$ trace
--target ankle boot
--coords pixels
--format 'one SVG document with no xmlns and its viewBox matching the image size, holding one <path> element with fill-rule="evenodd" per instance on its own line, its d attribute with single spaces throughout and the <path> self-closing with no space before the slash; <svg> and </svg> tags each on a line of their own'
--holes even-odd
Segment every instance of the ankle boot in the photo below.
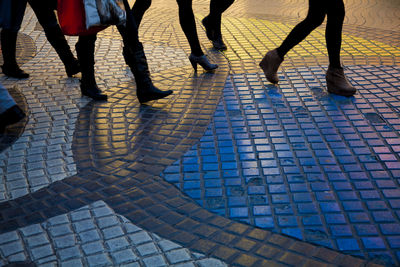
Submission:
<svg viewBox="0 0 400 267">
<path fill-rule="evenodd" d="M 329 66 L 327 71 L 326 74 L 326 80 L 328 92 L 331 93 L 343 96 L 353 96 L 356 92 L 356 88 L 351 85 L 347 79 L 344 73 L 343 68 L 339 67 L 340 68 L 336 68 Z"/>
<path fill-rule="evenodd" d="M 220 27 L 220 22 L 218 26 L 217 23 L 214 23 L 211 21 L 209 16 L 205 16 L 207 17 L 203 18 L 202 23 L 206 30 L 206 34 L 208 38 L 212 43 L 214 48 L 221 51 L 227 50 L 227 47 L 223 41 L 221 31 L 221 30 L 217 28 Z"/>
<path fill-rule="evenodd" d="M 71 77 L 81 71 L 79 62 L 74 56 L 71 51 L 70 47 L 63 34 L 59 26 L 55 26 L 44 30 L 47 38 L 47 39 L 56 51 L 64 65 L 68 77 Z"/>
<path fill-rule="evenodd" d="M 18 33 L 5 29 L 1 30 L 1 46 L 4 64 L 2 66 L 2 70 L 3 74 L 7 75 L 7 76 L 19 79 L 29 78 L 29 74 L 23 71 L 18 65 L 16 61 L 16 53 L 17 37 Z"/>
<path fill-rule="evenodd" d="M 79 61 L 81 62 L 81 68 L 82 76 L 81 83 L 80 87 L 82 95 L 90 97 L 94 100 L 103 101 L 107 100 L 107 95 L 103 94 L 98 87 L 95 79 L 94 66 L 95 63 L 94 58 L 94 48 L 96 37 L 94 36 L 80 36 L 79 40 L 76 44 L 76 49 Z"/>
<path fill-rule="evenodd" d="M 124 46 L 123 53 L 125 60 L 127 64 L 130 68 L 135 78 L 137 89 L 137 96 L 140 103 L 144 103 L 149 101 L 163 98 L 173 93 L 172 90 L 163 91 L 154 86 L 151 79 L 146 57 L 144 53 L 142 45 L 139 43 L 135 52 L 130 47 Z"/>
<path fill-rule="evenodd" d="M 198 56 L 193 55 L 195 54 L 190 54 L 189 59 L 195 71 L 197 71 L 197 64 L 198 64 L 203 67 L 206 71 L 210 71 L 214 70 L 219 67 L 217 66 L 219 65 L 210 63 L 206 55 Z"/>
<path fill-rule="evenodd" d="M 268 52 L 267 53 L 259 64 L 259 65 L 263 71 L 268 81 L 274 84 L 278 84 L 279 80 L 277 73 L 279 67 L 283 60 L 278 54 L 276 49 L 275 49 Z"/>
</svg>

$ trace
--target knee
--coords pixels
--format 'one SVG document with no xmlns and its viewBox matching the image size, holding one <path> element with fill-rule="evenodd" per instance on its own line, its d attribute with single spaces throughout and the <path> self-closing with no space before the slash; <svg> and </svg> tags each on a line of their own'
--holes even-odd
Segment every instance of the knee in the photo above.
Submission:
<svg viewBox="0 0 400 267">
<path fill-rule="evenodd" d="M 313 14 L 311 15 L 309 14 L 304 21 L 304 22 L 308 24 L 314 28 L 315 28 L 321 25 L 323 22 L 325 18 L 325 13 L 319 13 L 317 14 Z"/>
</svg>

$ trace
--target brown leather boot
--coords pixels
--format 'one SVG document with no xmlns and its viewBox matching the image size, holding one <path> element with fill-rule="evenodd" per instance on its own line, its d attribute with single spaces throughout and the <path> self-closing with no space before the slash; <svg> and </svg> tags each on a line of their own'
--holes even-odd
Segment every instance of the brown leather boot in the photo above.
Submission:
<svg viewBox="0 0 400 267">
<path fill-rule="evenodd" d="M 356 92 L 356 88 L 351 85 L 347 79 L 344 73 L 343 68 L 334 68 L 329 66 L 327 71 L 326 73 L 326 77 L 327 89 L 329 93 L 331 93 L 343 96 L 353 96 Z"/>
<path fill-rule="evenodd" d="M 279 81 L 278 74 L 277 76 L 277 71 L 281 63 L 283 62 L 283 58 L 281 58 L 278 54 L 276 49 L 275 49 L 266 53 L 266 54 L 262 60 L 259 64 L 259 65 L 263 71 L 268 81 L 276 85 Z"/>
</svg>

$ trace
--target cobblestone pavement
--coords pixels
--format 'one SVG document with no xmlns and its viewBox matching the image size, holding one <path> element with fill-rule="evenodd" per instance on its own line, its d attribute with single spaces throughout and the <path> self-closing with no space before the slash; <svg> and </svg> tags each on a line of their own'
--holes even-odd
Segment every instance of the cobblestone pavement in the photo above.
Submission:
<svg viewBox="0 0 400 267">
<path fill-rule="evenodd" d="M 108 103 L 94 103 L 80 96 L 78 78 L 67 78 L 62 64 L 48 42 L 32 11 L 28 8 L 18 42 L 18 61 L 32 76 L 26 80 L 16 80 L 0 75 L 0 80 L 29 115 L 27 119 L 9 128 L 0 140 L 0 267 L 16 261 L 43 266 L 329 266 L 396 266 L 400 265 L 400 24 L 400 5 L 398 0 L 345 1 L 347 9 L 343 35 L 342 58 L 348 78 L 358 89 L 356 97 L 346 98 L 327 94 L 324 75 L 328 64 L 323 25 L 287 55 L 279 74 L 281 81 L 277 87 L 267 82 L 258 65 L 265 52 L 279 45 L 291 29 L 307 13 L 307 0 L 238 0 L 224 14 L 222 31 L 229 50 L 223 53 L 212 50 L 200 21 L 208 13 L 209 1 L 197 0 L 193 3 L 201 43 L 209 58 L 220 65 L 215 73 L 194 73 L 187 58 L 190 50 L 177 19 L 177 6 L 175 0 L 154 0 L 141 25 L 140 32 L 155 84 L 163 89 L 174 89 L 174 95 L 142 106 L 137 102 L 133 77 L 123 60 L 121 38 L 113 26 L 100 33 L 96 46 L 96 77 L 100 87 L 109 95 Z M 77 37 L 67 37 L 73 48 Z"/>
</svg>

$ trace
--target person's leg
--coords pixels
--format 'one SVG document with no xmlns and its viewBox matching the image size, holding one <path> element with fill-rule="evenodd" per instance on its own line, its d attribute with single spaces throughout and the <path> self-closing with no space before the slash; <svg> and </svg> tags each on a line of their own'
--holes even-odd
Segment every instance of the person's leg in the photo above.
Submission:
<svg viewBox="0 0 400 267">
<path fill-rule="evenodd" d="M 321 25 L 325 18 L 327 10 L 327 5 L 326 3 L 330 1 L 313 0 L 309 0 L 309 8 L 307 16 L 303 21 L 296 25 L 282 43 L 277 49 L 278 55 L 282 58 L 295 46 L 303 40 L 316 28 Z"/>
<path fill-rule="evenodd" d="M 330 65 L 332 67 L 338 68 L 341 67 L 340 58 L 340 54 L 342 39 L 342 33 L 343 23 L 345 15 L 345 9 L 344 5 L 343 0 L 330 0 L 327 9 L 327 20 L 325 36 Z"/>
<path fill-rule="evenodd" d="M 210 63 L 208 59 L 204 54 L 201 48 L 197 33 L 195 19 L 192 7 L 192 0 L 177 0 L 179 8 L 179 19 L 181 27 L 188 41 L 191 48 L 191 55 L 188 57 L 194 69 L 197 70 L 197 64 L 201 65 L 205 70 L 210 71 L 216 69 L 218 66 L 215 64 Z"/>
<path fill-rule="evenodd" d="M 1 44 L 3 59 L 2 71 L 5 75 L 16 78 L 28 78 L 29 74 L 20 69 L 17 63 L 16 58 L 16 49 L 18 32 L 21 26 L 25 11 L 26 7 L 26 0 L 21 0 L 17 1 L 11 1 L 11 20 L 9 24 L 4 26 L 1 32 Z"/>
<path fill-rule="evenodd" d="M 325 33 L 327 48 L 329 59 L 329 66 L 326 75 L 326 79 L 328 92 L 340 95 L 347 96 L 353 96 L 356 92 L 356 88 L 351 85 L 347 79 L 342 68 L 340 60 L 340 54 L 342 39 L 342 30 L 345 13 L 345 9 L 344 5 L 343 0 L 333 0 L 329 1 L 327 9 L 327 18 L 326 33 Z"/>
<path fill-rule="evenodd" d="M 140 103 L 142 103 L 163 98 L 173 93 L 172 90 L 163 91 L 154 86 L 151 79 L 146 57 L 141 43 L 138 36 L 138 30 L 136 22 L 132 12 L 127 12 L 127 22 L 126 26 L 117 26 L 118 29 L 122 37 L 124 43 L 123 52 L 124 58 L 127 64 L 130 68 L 135 78 L 137 89 L 137 96 Z M 125 9 L 130 10 L 128 2 L 124 0 Z"/>
<path fill-rule="evenodd" d="M 138 28 L 139 28 L 140 24 L 144 14 L 149 8 L 151 5 L 152 1 L 150 0 L 136 0 L 132 8 L 133 15 Z"/>
<path fill-rule="evenodd" d="M 53 47 L 59 56 L 65 66 L 66 72 L 68 77 L 69 77 L 80 72 L 80 68 L 78 60 L 74 56 L 71 51 L 71 49 L 63 34 L 59 25 L 53 9 L 55 0 L 28 0 L 28 2 L 32 8 L 39 22 L 43 28 L 47 38 L 49 42 Z"/>
<path fill-rule="evenodd" d="M 316 28 L 322 24 L 326 15 L 327 4 L 325 3 L 328 1 L 314 0 L 309 0 L 309 6 L 308 13 L 306 17 L 303 21 L 296 25 L 278 48 L 270 51 L 266 54 L 260 63 L 260 67 L 261 67 L 268 81 L 272 83 L 278 83 L 279 79 L 277 73 L 279 67 L 283 60 L 285 55 L 295 46 L 303 40 Z"/>
<path fill-rule="evenodd" d="M 197 32 L 196 26 L 195 19 L 192 7 L 192 0 L 177 0 L 178 5 L 179 9 L 179 19 L 181 27 L 188 41 L 191 48 L 191 53 L 196 56 L 201 56 L 204 54 L 201 48 L 198 37 Z"/>
<path fill-rule="evenodd" d="M 210 0 L 210 11 L 208 15 L 202 20 L 203 25 L 205 26 L 206 30 L 207 37 L 212 41 L 214 47 L 218 50 L 226 50 L 227 46 L 223 43 L 221 29 L 221 25 L 222 13 L 233 4 L 234 0 Z"/>
<path fill-rule="evenodd" d="M 101 93 L 101 91 L 98 87 L 95 78 L 94 66 L 95 62 L 94 58 L 95 46 L 95 42 L 97 38 L 96 34 L 92 34 L 94 35 L 79 36 L 79 40 L 76 44 L 76 50 L 79 61 L 81 65 L 81 71 L 82 75 L 80 88 L 83 95 L 90 97 L 95 100 L 107 100 L 107 95 Z"/>
</svg>

